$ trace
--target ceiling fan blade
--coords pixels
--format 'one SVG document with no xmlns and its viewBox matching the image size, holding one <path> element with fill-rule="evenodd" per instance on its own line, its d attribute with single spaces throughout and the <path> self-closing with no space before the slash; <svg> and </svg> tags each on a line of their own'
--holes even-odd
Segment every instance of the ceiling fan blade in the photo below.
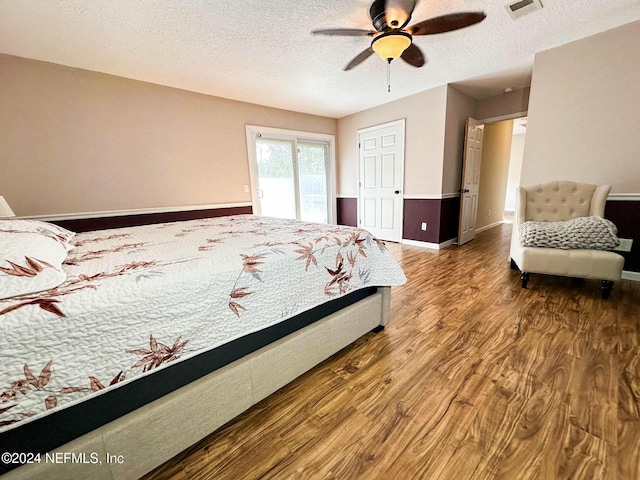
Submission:
<svg viewBox="0 0 640 480">
<path fill-rule="evenodd" d="M 374 53 L 373 48 L 369 47 L 354 58 L 344 67 L 344 71 L 347 71 L 353 68 L 361 63 Z"/>
<path fill-rule="evenodd" d="M 416 0 L 386 0 L 385 11 L 386 24 L 392 28 L 402 28 L 409 22 L 416 5 Z"/>
<path fill-rule="evenodd" d="M 378 32 L 370 30 L 355 29 L 343 28 L 336 28 L 332 29 L 324 29 L 314 30 L 310 33 L 318 35 L 343 36 L 371 36 Z"/>
<path fill-rule="evenodd" d="M 418 23 L 407 28 L 406 31 L 412 35 L 429 35 L 447 32 L 463 28 L 481 22 L 487 15 L 483 12 L 461 12 L 432 18 Z"/>
<path fill-rule="evenodd" d="M 426 62 L 425 58 L 422 52 L 415 44 L 412 44 L 402 53 L 401 58 L 406 62 L 415 67 L 422 67 Z"/>
</svg>

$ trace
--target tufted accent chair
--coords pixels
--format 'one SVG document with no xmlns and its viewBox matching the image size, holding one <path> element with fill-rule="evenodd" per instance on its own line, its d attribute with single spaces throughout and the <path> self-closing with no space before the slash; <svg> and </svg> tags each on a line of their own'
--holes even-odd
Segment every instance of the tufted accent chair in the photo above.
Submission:
<svg viewBox="0 0 640 480">
<path fill-rule="evenodd" d="M 582 278 L 593 278 L 602 280 L 602 298 L 608 298 L 614 282 L 620 279 L 624 263 L 624 257 L 611 251 L 579 249 L 566 249 L 535 247 L 523 247 L 520 243 L 519 226 L 526 221 L 566 221 L 577 217 L 592 216 L 603 216 L 607 196 L 611 188 L 609 185 L 595 185 L 565 181 L 556 181 L 529 187 L 518 187 L 516 197 L 517 203 L 512 235 L 510 255 L 512 268 L 520 268 L 522 287 L 526 288 L 531 273 L 537 273 Z"/>
</svg>

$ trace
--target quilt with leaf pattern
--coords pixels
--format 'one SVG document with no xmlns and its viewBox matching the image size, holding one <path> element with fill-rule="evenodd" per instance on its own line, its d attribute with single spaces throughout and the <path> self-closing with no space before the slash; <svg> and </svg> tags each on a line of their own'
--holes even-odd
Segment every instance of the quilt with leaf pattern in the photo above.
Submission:
<svg viewBox="0 0 640 480">
<path fill-rule="evenodd" d="M 0 433 L 41 417 L 54 410 L 67 407 L 245 335 L 268 327 L 328 301 L 365 287 L 401 285 L 405 282 L 404 274 L 383 243 L 363 229 L 247 215 L 80 233 L 74 237 L 72 248 L 62 266 L 68 278 L 57 287 L 42 292 L 0 300 Z"/>
</svg>

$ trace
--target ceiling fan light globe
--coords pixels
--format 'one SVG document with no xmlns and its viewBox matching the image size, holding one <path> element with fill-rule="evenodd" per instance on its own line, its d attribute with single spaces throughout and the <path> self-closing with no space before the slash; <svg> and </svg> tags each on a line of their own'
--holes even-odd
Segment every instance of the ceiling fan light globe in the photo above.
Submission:
<svg viewBox="0 0 640 480">
<path fill-rule="evenodd" d="M 412 38 L 410 34 L 400 31 L 392 31 L 377 36 L 372 40 L 371 47 L 382 59 L 389 62 L 400 57 L 405 50 L 412 44 Z"/>
</svg>

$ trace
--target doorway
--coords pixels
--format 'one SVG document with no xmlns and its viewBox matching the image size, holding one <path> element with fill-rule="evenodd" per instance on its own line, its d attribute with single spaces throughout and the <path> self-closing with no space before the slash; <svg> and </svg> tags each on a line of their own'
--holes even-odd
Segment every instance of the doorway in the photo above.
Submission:
<svg viewBox="0 0 640 480">
<path fill-rule="evenodd" d="M 335 168 L 335 141 L 333 136 L 313 133 L 292 131 L 263 127 L 247 126 L 247 144 L 249 158 L 253 212 L 258 215 L 286 218 L 322 223 L 332 223 L 335 216 L 334 188 Z"/>
<path fill-rule="evenodd" d="M 512 219 L 515 208 L 516 194 L 515 190 L 519 184 L 526 131 L 526 117 L 518 117 L 520 118 L 488 123 L 485 128 L 485 137 L 486 141 L 483 153 L 483 165 L 484 169 L 481 173 L 481 181 L 479 199 L 479 210 L 477 222 L 479 231 L 490 229 Z"/>
<path fill-rule="evenodd" d="M 505 197 L 504 218 L 505 222 L 512 222 L 515 216 L 516 200 L 516 190 L 519 185 L 524 151 L 524 146 L 526 135 L 527 117 L 521 117 L 514 120 L 511 145 L 509 167 L 507 179 L 507 184 Z"/>
<path fill-rule="evenodd" d="M 482 161 L 477 201 L 477 213 L 472 220 L 476 233 L 495 227 L 512 219 L 515 206 L 515 190 L 519 183 L 526 128 L 526 116 L 513 118 L 488 120 L 481 121 L 484 127 L 484 131 L 482 151 Z"/>
</svg>

